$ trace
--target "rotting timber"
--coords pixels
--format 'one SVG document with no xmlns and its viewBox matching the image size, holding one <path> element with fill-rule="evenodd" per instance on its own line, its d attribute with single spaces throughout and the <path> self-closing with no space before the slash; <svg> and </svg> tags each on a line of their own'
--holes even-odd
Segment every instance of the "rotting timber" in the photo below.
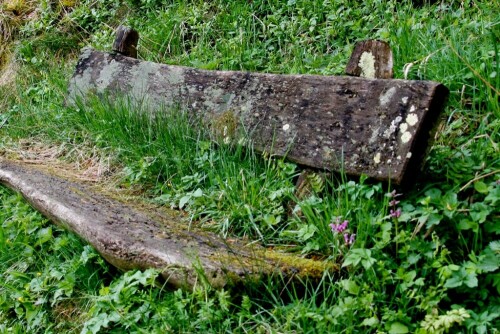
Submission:
<svg viewBox="0 0 500 334">
<path fill-rule="evenodd" d="M 419 169 L 429 141 L 431 132 L 448 96 L 448 89 L 440 83 L 425 81 L 371 79 L 342 76 L 285 75 L 228 71 L 212 71 L 154 63 L 124 56 L 118 53 L 99 52 L 88 48 L 82 52 L 70 83 L 68 101 L 71 103 L 90 94 L 125 95 L 146 103 L 153 109 L 180 107 L 205 120 L 206 124 L 218 124 L 227 119 L 235 120 L 236 128 L 234 132 L 222 131 L 229 141 L 240 135 L 247 136 L 257 151 L 265 151 L 277 156 L 285 156 L 292 161 L 308 167 L 344 172 L 353 176 L 365 175 L 394 184 L 404 184 L 412 180 Z"/>
<path fill-rule="evenodd" d="M 0 158 L 0 182 L 21 193 L 34 207 L 60 225 L 74 232 L 91 245 L 109 262 L 116 267 L 123 270 L 154 268 L 159 269 L 170 286 L 192 288 L 200 278 L 200 272 L 213 288 L 238 286 L 246 282 L 275 277 L 280 280 L 292 283 L 307 280 L 320 280 L 326 270 L 332 272 L 339 268 L 336 264 L 300 258 L 292 255 L 269 250 L 257 245 L 247 245 L 241 240 L 225 240 L 212 233 L 188 227 L 178 213 L 155 212 L 151 209 L 146 212 L 94 191 L 91 186 L 57 176 L 48 170 Z"/>
</svg>

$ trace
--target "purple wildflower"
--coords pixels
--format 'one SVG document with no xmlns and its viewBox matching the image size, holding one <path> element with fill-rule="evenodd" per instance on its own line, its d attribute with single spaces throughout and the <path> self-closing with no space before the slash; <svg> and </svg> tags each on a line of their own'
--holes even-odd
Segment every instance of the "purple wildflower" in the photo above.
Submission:
<svg viewBox="0 0 500 334">
<path fill-rule="evenodd" d="M 394 199 L 390 201 L 389 204 L 390 206 L 395 207 L 397 207 L 395 206 L 401 202 L 399 201 Z"/>
<path fill-rule="evenodd" d="M 393 191 L 387 194 L 386 196 L 390 198 L 395 198 L 400 196 L 403 194 L 400 194 L 396 193 L 396 190 L 393 190 Z"/>
<path fill-rule="evenodd" d="M 401 215 L 401 209 L 399 208 L 396 210 L 392 210 L 391 208 L 390 212 L 390 216 L 394 218 L 399 218 Z"/>
<path fill-rule="evenodd" d="M 335 223 L 330 224 L 330 226 L 333 232 L 340 233 L 341 233 L 346 230 L 349 222 L 348 220 L 345 220 L 341 223 L 333 224 Z"/>
<path fill-rule="evenodd" d="M 347 245 L 352 245 L 354 243 L 356 234 L 352 234 L 350 235 L 347 233 L 345 233 L 344 236 L 344 240 Z"/>
</svg>

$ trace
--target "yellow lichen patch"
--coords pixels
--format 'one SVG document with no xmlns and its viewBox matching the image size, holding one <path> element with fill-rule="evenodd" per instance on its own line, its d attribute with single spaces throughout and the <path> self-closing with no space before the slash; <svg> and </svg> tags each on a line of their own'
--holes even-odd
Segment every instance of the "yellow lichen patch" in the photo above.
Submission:
<svg viewBox="0 0 500 334">
<path fill-rule="evenodd" d="M 10 12 L 14 14 L 15 15 L 20 15 L 28 11 L 29 9 L 29 3 L 28 3 L 24 0 L 5 0 L 3 3 L 2 7 L 1 7 L 3 11 Z"/>
<path fill-rule="evenodd" d="M 406 132 L 408 128 L 408 124 L 406 123 L 401 123 L 399 129 L 400 127 L 400 132 L 404 133 L 405 132 Z"/>
<path fill-rule="evenodd" d="M 221 141 L 227 144 L 234 139 L 238 125 L 238 121 L 233 111 L 231 110 L 227 110 L 219 115 L 215 116 L 213 121 L 211 123 L 211 130 L 213 135 L 217 141 Z"/>
<path fill-rule="evenodd" d="M 262 252 L 258 252 L 255 254 L 271 261 L 275 264 L 275 270 L 279 269 L 282 273 L 288 274 L 292 273 L 301 278 L 321 278 L 325 272 L 330 272 L 339 270 L 339 265 L 335 263 L 302 258 L 291 254 L 281 253 L 273 251 L 266 251 Z"/>
<path fill-rule="evenodd" d="M 76 0 L 62 0 L 61 3 L 62 6 L 65 7 L 75 7 L 77 2 Z"/>
</svg>

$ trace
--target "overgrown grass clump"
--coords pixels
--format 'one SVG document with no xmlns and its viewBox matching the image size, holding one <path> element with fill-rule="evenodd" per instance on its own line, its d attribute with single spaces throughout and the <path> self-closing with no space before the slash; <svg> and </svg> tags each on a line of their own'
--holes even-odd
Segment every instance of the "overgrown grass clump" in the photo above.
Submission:
<svg viewBox="0 0 500 334">
<path fill-rule="evenodd" d="M 95 252 L 70 235 L 48 224 L 17 196 L 1 188 L 0 251 L 1 262 L 0 332 L 47 332 L 64 329 L 87 332 L 286 332 L 489 333 L 500 327 L 499 227 L 500 215 L 499 91 L 500 87 L 499 8 L 494 2 L 452 1 L 417 5 L 407 2 L 370 0 L 361 5 L 348 1 L 169 1 L 133 0 L 111 2 L 83 1 L 27 2 L 20 21 L 10 24 L 13 13 L 3 4 L 0 26 L 8 24 L 9 53 L 21 66 L 14 86 L 0 86 L 0 150 L 11 157 L 39 144 L 57 148 L 59 158 L 78 163 L 91 159 L 106 159 L 112 170 L 119 170 L 119 185 L 141 193 L 149 200 L 185 211 L 193 224 L 199 224 L 226 237 L 244 236 L 270 247 L 281 247 L 301 255 L 342 263 L 344 269 L 333 277 L 326 273 L 322 283 L 299 292 L 290 287 L 278 291 L 272 283 L 263 282 L 259 292 L 214 291 L 204 285 L 194 292 L 168 291 L 154 286 L 155 271 L 114 273 Z M 109 50 L 113 29 L 121 22 L 140 31 L 139 57 L 148 60 L 203 68 L 288 73 L 342 74 L 354 42 L 375 37 L 389 42 L 394 52 L 396 77 L 432 80 L 445 83 L 452 92 L 422 171 L 413 188 L 400 195 L 388 186 L 365 179 L 350 180 L 341 175 L 326 177 L 311 176 L 313 191 L 306 197 L 294 198 L 294 183 L 300 169 L 289 162 L 257 154 L 247 145 L 226 145 L 180 110 L 151 110 L 123 99 L 109 101 L 96 99 L 71 107 L 64 107 L 65 90 L 79 47 L 86 44 Z M 35 12 L 41 20 L 23 20 Z"/>
</svg>

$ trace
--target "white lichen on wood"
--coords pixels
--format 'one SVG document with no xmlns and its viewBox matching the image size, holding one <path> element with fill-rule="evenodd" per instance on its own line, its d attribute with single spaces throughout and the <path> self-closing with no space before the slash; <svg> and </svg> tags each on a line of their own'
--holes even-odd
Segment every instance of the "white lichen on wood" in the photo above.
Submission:
<svg viewBox="0 0 500 334">
<path fill-rule="evenodd" d="M 407 115 L 406 120 L 405 120 L 408 125 L 413 126 L 417 124 L 418 120 L 418 116 L 415 113 L 411 113 Z"/>
<path fill-rule="evenodd" d="M 406 123 L 402 123 L 399 128 L 401 133 L 402 133 L 406 132 L 408 128 L 408 124 Z"/>
<path fill-rule="evenodd" d="M 374 79 L 376 76 L 375 62 L 375 58 L 371 52 L 363 52 L 360 58 L 358 65 L 361 69 L 360 77 L 370 78 Z"/>
<path fill-rule="evenodd" d="M 385 138 L 390 138 L 391 135 L 395 132 L 398 127 L 398 126 L 402 120 L 402 118 L 401 116 L 397 116 L 391 123 L 389 127 L 385 130 L 384 135 Z"/>
<path fill-rule="evenodd" d="M 404 132 L 401 136 L 401 141 L 404 143 L 408 143 L 410 140 L 412 136 L 410 132 L 406 131 L 408 132 Z"/>
</svg>

